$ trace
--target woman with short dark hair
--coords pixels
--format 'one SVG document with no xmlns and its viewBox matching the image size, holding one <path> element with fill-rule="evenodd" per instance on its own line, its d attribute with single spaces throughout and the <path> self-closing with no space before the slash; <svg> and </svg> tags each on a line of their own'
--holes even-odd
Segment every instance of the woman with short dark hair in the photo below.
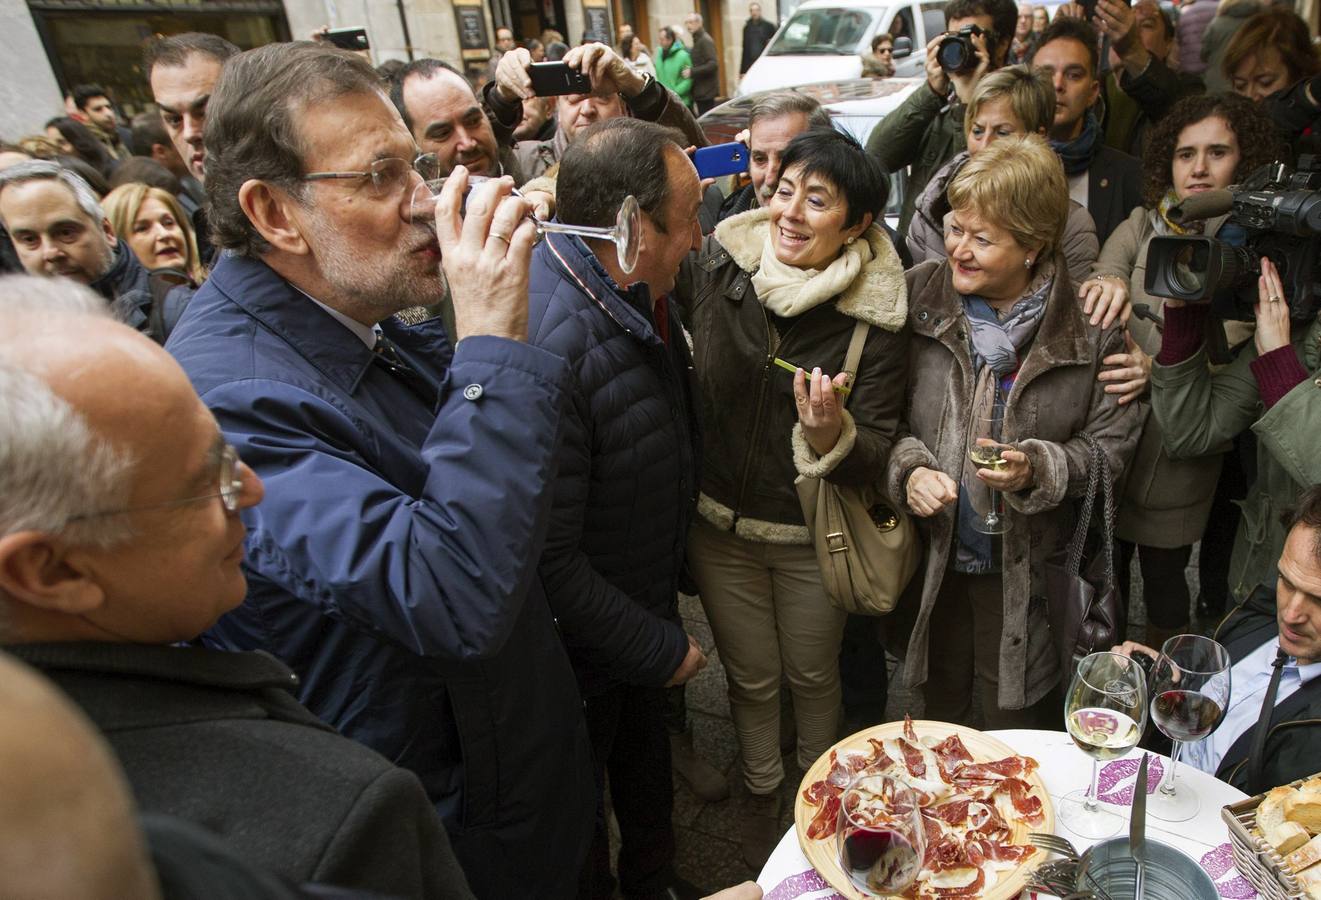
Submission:
<svg viewBox="0 0 1321 900">
<path fill-rule="evenodd" d="M 885 175 L 853 138 L 832 130 L 810 130 L 795 137 L 784 151 L 775 191 L 765 206 L 723 220 L 684 265 L 674 295 L 683 306 L 694 341 L 698 412 L 704 430 L 698 521 L 690 531 L 688 559 L 728 677 L 731 711 L 740 745 L 740 767 L 751 798 L 742 820 L 744 860 L 759 869 L 780 837 L 778 789 L 784 777 L 779 744 L 780 682 L 786 676 L 793 699 L 799 767 L 806 769 L 837 740 L 841 698 L 838 661 L 845 614 L 826 597 L 812 542 L 794 484 L 798 477 L 821 477 L 841 485 L 873 485 L 886 463 L 902 411 L 907 370 L 903 274 L 898 257 L 879 223 L 886 192 Z M 846 379 L 840 372 L 857 322 L 871 326 L 849 394 L 838 393 Z"/>
</svg>

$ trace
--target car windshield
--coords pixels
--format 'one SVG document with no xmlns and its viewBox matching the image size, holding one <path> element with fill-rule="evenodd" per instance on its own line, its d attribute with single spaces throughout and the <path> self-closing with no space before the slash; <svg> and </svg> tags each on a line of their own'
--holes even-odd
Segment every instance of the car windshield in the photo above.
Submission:
<svg viewBox="0 0 1321 900">
<path fill-rule="evenodd" d="M 862 44 L 873 22 L 875 11 L 853 8 L 818 8 L 796 12 L 767 51 L 767 55 L 816 54 L 850 55 L 860 53 Z"/>
</svg>

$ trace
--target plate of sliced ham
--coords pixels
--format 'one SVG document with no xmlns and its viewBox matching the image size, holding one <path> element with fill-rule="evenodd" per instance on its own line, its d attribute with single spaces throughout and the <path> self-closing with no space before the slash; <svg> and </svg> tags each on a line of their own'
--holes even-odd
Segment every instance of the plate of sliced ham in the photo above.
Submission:
<svg viewBox="0 0 1321 900">
<path fill-rule="evenodd" d="M 1054 832 L 1054 810 L 1033 758 L 1017 754 L 1001 741 L 973 729 L 949 723 L 907 719 L 865 729 L 839 742 L 816 761 L 803 778 L 795 803 L 795 828 L 804 856 L 839 894 L 851 900 L 867 900 L 846 875 L 839 862 L 836 833 L 840 798 L 847 786 L 860 774 L 885 774 L 907 783 L 918 796 L 927 844 L 918 881 L 900 896 L 909 900 L 944 898 L 980 898 L 984 900 L 1011 900 L 1023 890 L 1027 876 L 1047 855 L 1026 842 L 1029 831 Z"/>
</svg>

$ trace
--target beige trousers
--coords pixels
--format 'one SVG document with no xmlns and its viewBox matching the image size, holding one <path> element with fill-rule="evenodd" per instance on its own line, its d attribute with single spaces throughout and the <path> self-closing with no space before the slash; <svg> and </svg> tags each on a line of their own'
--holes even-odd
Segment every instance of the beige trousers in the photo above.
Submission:
<svg viewBox="0 0 1321 900">
<path fill-rule="evenodd" d="M 846 614 L 832 606 L 824 591 L 812 546 L 764 544 L 746 540 L 700 520 L 690 529 L 688 557 L 727 677 L 732 716 L 741 749 L 743 773 L 748 790 L 755 794 L 771 794 L 785 778 L 779 747 L 780 688 L 782 673 L 790 685 L 797 731 L 797 761 L 804 771 L 837 740 L 841 700 L 838 659 Z"/>
</svg>

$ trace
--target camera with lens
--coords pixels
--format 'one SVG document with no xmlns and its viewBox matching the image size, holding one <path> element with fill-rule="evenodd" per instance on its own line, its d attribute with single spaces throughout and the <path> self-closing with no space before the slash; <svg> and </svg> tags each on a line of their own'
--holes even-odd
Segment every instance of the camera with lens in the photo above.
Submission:
<svg viewBox="0 0 1321 900">
<path fill-rule="evenodd" d="M 1149 243 L 1145 288 L 1150 295 L 1210 305 L 1212 314 L 1222 319 L 1253 321 L 1261 257 L 1268 258 L 1278 269 L 1292 320 L 1307 321 L 1315 316 L 1321 289 L 1317 282 L 1316 262 L 1321 249 L 1321 159 L 1302 155 L 1296 171 L 1279 162 L 1262 167 L 1239 185 L 1191 196 L 1170 209 L 1169 218 L 1177 224 L 1231 214 L 1218 236 L 1156 236 Z"/>
<path fill-rule="evenodd" d="M 974 70 L 978 64 L 976 51 L 971 38 L 975 35 L 982 35 L 985 40 L 988 56 L 993 58 L 994 50 L 994 34 L 975 24 L 964 25 L 958 32 L 946 35 L 939 43 L 937 49 L 937 60 L 942 69 L 948 73 L 960 74 Z"/>
</svg>

